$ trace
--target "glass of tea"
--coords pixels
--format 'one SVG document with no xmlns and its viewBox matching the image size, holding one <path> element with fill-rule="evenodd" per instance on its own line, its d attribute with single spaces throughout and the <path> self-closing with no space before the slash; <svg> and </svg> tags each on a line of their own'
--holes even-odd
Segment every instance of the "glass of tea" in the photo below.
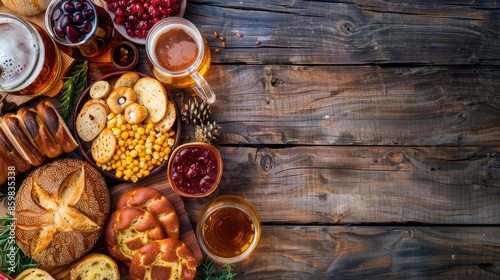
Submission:
<svg viewBox="0 0 500 280">
<path fill-rule="evenodd" d="M 216 262 L 221 263 L 234 263 L 242 260 L 249 256 L 256 247 L 259 241 L 261 234 L 261 227 L 260 220 L 253 206 L 246 200 L 238 196 L 230 195 L 224 195 L 216 198 L 209 203 L 201 212 L 198 219 L 196 227 L 196 235 L 202 251 L 209 257 Z"/>
<path fill-rule="evenodd" d="M 96 5 L 90 0 L 52 0 L 48 6 L 45 15 L 45 24 L 48 32 L 63 52 L 77 60 L 86 60 L 93 61 L 98 60 L 109 53 L 110 47 L 110 43 L 114 32 L 113 22 L 109 14 L 103 8 Z"/>
<path fill-rule="evenodd" d="M 192 87 L 199 97 L 211 104 L 215 102 L 216 97 L 212 88 L 203 77 L 210 67 L 211 59 L 210 49 L 206 40 L 192 22 L 180 17 L 171 17 L 160 20 L 152 27 L 147 36 L 145 45 L 149 67 L 156 78 L 160 81 L 168 88 L 187 88 Z"/>
<path fill-rule="evenodd" d="M 2 14 L 0 16 L 0 90 L 11 94 L 26 95 L 39 95 L 56 96 L 62 86 L 62 82 L 60 79 L 62 75 L 62 59 L 61 54 L 57 46 L 47 33 L 39 26 L 32 22 L 10 14 Z M 53 89 L 59 85 L 59 89 Z"/>
</svg>

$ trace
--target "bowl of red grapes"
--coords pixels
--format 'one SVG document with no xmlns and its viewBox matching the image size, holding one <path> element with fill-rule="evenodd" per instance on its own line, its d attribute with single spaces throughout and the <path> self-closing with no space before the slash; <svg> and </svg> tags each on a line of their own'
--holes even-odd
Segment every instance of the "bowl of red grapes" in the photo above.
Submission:
<svg viewBox="0 0 500 280">
<path fill-rule="evenodd" d="M 106 10 L 110 15 L 113 20 L 115 29 L 124 37 L 130 41 L 135 43 L 145 45 L 147 35 L 152 26 L 162 19 L 169 17 L 183 17 L 186 7 L 187 0 L 104 0 Z"/>
</svg>

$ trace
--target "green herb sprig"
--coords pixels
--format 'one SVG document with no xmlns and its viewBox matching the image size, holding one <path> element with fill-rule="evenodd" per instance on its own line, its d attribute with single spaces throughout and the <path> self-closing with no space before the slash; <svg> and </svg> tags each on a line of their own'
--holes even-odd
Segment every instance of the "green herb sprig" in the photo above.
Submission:
<svg viewBox="0 0 500 280">
<path fill-rule="evenodd" d="M 69 72 L 67 77 L 63 78 L 64 82 L 60 99 L 61 103 L 60 108 L 60 113 L 65 121 L 69 121 L 70 118 L 75 108 L 77 102 L 80 96 L 87 86 L 88 82 L 88 61 L 82 61 L 75 64 Z"/>
<path fill-rule="evenodd" d="M 216 268 L 214 262 L 209 258 L 205 256 L 203 260 L 203 262 L 200 266 L 201 269 L 202 279 L 207 280 L 233 280 L 236 275 L 237 274 L 233 271 L 234 265 L 235 264 L 228 263 L 223 265 L 222 268 L 223 268 L 216 276 Z"/>
<path fill-rule="evenodd" d="M 31 258 L 24 253 L 18 246 L 12 234 L 13 227 L 12 224 L 15 223 L 15 219 L 9 213 L 5 216 L 0 218 L 0 271 L 4 273 L 9 275 L 17 273 L 29 268 L 34 268 L 39 267 L 39 264 L 37 263 Z"/>
</svg>

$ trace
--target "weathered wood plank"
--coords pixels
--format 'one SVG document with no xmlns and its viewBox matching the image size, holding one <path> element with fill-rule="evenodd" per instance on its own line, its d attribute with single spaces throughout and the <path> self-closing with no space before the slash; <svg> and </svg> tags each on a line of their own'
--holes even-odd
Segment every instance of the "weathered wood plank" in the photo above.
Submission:
<svg viewBox="0 0 500 280">
<path fill-rule="evenodd" d="M 237 279 L 412 279 L 500 279 L 500 247 L 498 243 L 500 236 L 500 227 L 481 227 L 477 228 L 465 227 L 376 227 L 357 226 L 337 227 L 308 226 L 264 226 L 261 240 L 258 247 L 248 259 L 236 264 L 235 270 L 238 274 Z"/>
<path fill-rule="evenodd" d="M 227 144 L 368 145 L 439 146 L 500 146 L 500 69 L 487 67 L 468 68 L 426 67 L 332 66 L 303 67 L 299 66 L 270 66 L 214 65 L 207 78 L 217 93 L 217 102 L 212 105 L 213 111 L 212 117 L 223 129 L 220 143 Z"/>
<path fill-rule="evenodd" d="M 350 1 L 289 1 L 285 0 L 271 1 L 236 1 L 228 0 L 206 1 L 188 1 L 186 18 L 192 20 L 206 36 L 212 49 L 218 48 L 223 50 L 212 58 L 215 63 L 290 64 L 334 64 L 405 63 L 450 65 L 467 64 L 500 65 L 500 43 L 500 3 L 489 1 L 468 1 L 438 2 L 426 0 L 405 2 L 393 1 L 354 0 Z M 220 40 L 211 35 L 216 31 L 226 38 L 227 48 L 222 49 Z M 242 38 L 235 37 L 237 33 L 243 34 Z"/>
<path fill-rule="evenodd" d="M 467 147 L 451 148 L 387 147 L 339 147 L 302 146 L 282 149 L 234 147 L 219 147 L 224 160 L 224 172 L 219 189 L 207 199 L 186 199 L 185 204 L 191 221 L 195 223 L 200 211 L 210 198 L 223 194 L 235 194 L 246 198 L 256 207 L 264 223 L 279 223 L 302 224 L 319 223 L 326 224 L 397 223 L 414 222 L 440 224 L 500 224 L 500 148 L 481 148 Z"/>
</svg>

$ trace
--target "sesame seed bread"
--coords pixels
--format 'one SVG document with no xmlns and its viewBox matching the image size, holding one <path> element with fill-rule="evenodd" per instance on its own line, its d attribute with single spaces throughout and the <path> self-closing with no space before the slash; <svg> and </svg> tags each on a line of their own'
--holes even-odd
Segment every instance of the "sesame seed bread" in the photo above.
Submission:
<svg viewBox="0 0 500 280">
<path fill-rule="evenodd" d="M 16 218 L 15 238 L 21 250 L 40 264 L 52 266 L 59 266 L 68 264 L 81 257 L 94 246 L 103 230 L 105 222 L 110 210 L 110 195 L 104 177 L 86 161 L 71 158 L 55 159 L 32 171 L 22 183 L 15 200 Z"/>
</svg>

